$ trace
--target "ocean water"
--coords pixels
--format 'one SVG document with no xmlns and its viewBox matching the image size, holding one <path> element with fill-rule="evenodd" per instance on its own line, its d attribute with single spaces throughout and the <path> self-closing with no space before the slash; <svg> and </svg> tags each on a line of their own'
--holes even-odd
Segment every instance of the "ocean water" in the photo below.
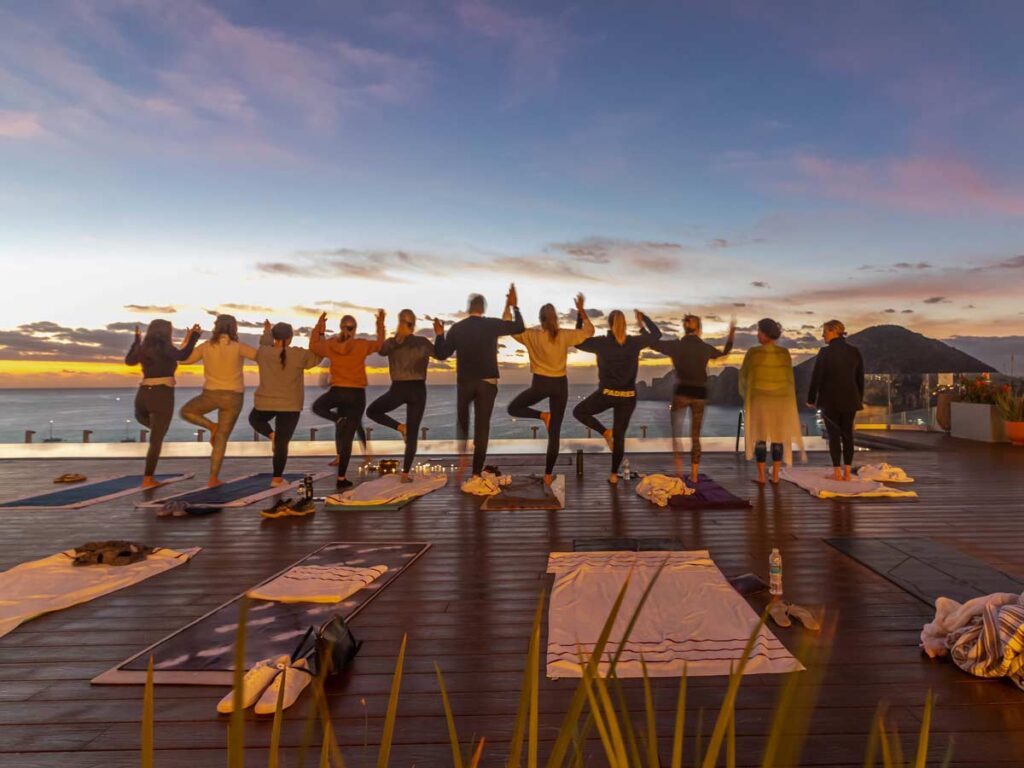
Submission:
<svg viewBox="0 0 1024 768">
<path fill-rule="evenodd" d="M 134 389 L 23 389 L 19 390 L 0 390 L 0 443 L 24 442 L 25 430 L 34 430 L 36 443 L 52 437 L 67 442 L 82 442 L 84 430 L 92 430 L 91 442 L 118 442 L 125 439 L 138 440 L 140 427 L 133 417 Z M 455 437 L 455 386 L 430 386 L 423 426 L 429 427 L 428 439 L 451 439 Z M 507 413 L 507 403 L 522 389 L 519 385 L 500 385 L 492 422 L 491 436 L 497 438 L 531 438 L 531 427 L 540 423 L 532 420 L 514 420 Z M 669 436 L 668 402 L 639 401 L 632 420 L 629 437 L 641 437 L 644 425 L 650 438 Z M 333 440 L 334 426 L 314 415 L 308 408 L 323 389 L 307 386 L 306 405 L 295 436 L 295 440 L 310 440 L 310 428 L 318 428 L 317 440 Z M 706 412 L 703 433 L 708 436 L 735 436 L 739 408 L 709 406 Z M 594 391 L 591 385 L 570 385 L 570 399 L 562 431 L 566 437 L 584 437 L 586 429 L 570 415 L 573 405 Z M 167 439 L 173 441 L 195 441 L 195 427 L 176 416 L 172 423 Z M 244 409 L 233 434 L 235 440 L 252 438 L 252 431 L 245 419 L 252 406 L 253 388 L 246 391 Z M 176 394 L 176 409 L 200 392 L 198 388 L 178 387 Z M 374 428 L 376 437 L 397 438 L 397 434 L 364 418 L 365 426 Z M 368 404 L 387 389 L 382 386 L 370 386 L 367 390 Z M 818 434 L 812 416 L 806 416 L 810 434 Z M 611 425 L 611 411 L 604 423 Z M 400 411 L 392 415 L 402 420 Z M 542 426 L 537 434 L 544 435 Z"/>
</svg>

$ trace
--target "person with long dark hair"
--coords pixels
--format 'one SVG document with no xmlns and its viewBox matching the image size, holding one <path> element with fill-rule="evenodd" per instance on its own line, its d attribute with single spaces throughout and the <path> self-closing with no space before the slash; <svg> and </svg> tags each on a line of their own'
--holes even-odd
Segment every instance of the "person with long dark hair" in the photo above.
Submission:
<svg viewBox="0 0 1024 768">
<path fill-rule="evenodd" d="M 209 431 L 212 448 L 208 486 L 214 487 L 220 484 L 220 472 L 228 441 L 243 407 L 244 391 L 243 361 L 256 359 L 256 349 L 239 341 L 237 320 L 231 315 L 222 314 L 216 317 L 210 340 L 197 346 L 184 362 L 189 364 L 201 361 L 204 367 L 204 383 L 202 393 L 186 403 L 181 410 L 181 418 Z M 217 410 L 217 421 L 210 420 L 206 414 Z"/>
<path fill-rule="evenodd" d="M 728 355 L 733 348 L 735 333 L 735 322 L 731 323 L 724 348 L 720 350 L 702 339 L 702 322 L 699 316 L 688 314 L 683 317 L 683 338 L 669 340 L 661 340 L 652 345 L 655 350 L 668 356 L 673 363 L 676 379 L 670 411 L 670 421 L 672 433 L 672 444 L 677 474 L 682 477 L 683 467 L 681 453 L 677 449 L 681 421 L 689 410 L 691 445 L 691 483 L 698 483 L 700 461 L 702 454 L 701 435 L 707 397 L 708 365 L 710 361 Z"/>
<path fill-rule="evenodd" d="M 605 336 L 594 336 L 577 344 L 577 349 L 596 354 L 598 369 L 598 389 L 574 407 L 573 416 L 587 427 L 594 430 L 604 438 L 612 452 L 611 471 L 608 480 L 611 484 L 617 483 L 619 467 L 624 455 L 624 440 L 636 403 L 636 381 L 639 365 L 639 357 L 642 350 L 651 346 L 661 337 L 661 330 L 642 312 L 635 310 L 636 319 L 640 329 L 639 335 L 628 335 L 625 314 L 619 310 L 614 310 L 608 314 L 609 331 Z M 613 410 L 613 425 L 609 430 L 595 416 L 609 409 Z M 578 327 L 583 327 L 582 313 L 577 320 Z"/>
<path fill-rule="evenodd" d="M 807 405 L 820 409 L 825 425 L 835 480 L 852 480 L 852 463 L 854 451 L 853 433 L 856 413 L 863 408 L 864 384 L 864 363 L 859 349 L 846 341 L 846 332 L 844 324 L 837 320 L 830 320 L 823 325 L 823 339 L 827 345 L 817 353 L 807 399 Z"/>
<path fill-rule="evenodd" d="M 357 339 L 357 321 L 352 315 L 341 317 L 339 334 L 330 338 L 326 337 L 326 314 L 321 315 L 311 336 L 310 349 L 314 354 L 329 358 L 331 387 L 313 403 L 312 410 L 318 416 L 335 424 L 335 444 L 338 464 L 336 486 L 339 491 L 349 488 L 354 484 L 346 476 L 351 457 L 354 436 L 362 429 L 361 421 L 366 407 L 366 389 L 368 382 L 366 371 L 366 357 L 380 350 L 385 339 L 385 312 L 381 308 L 376 315 L 376 339 Z"/>
<path fill-rule="evenodd" d="M 303 406 L 305 385 L 304 371 L 320 364 L 321 357 L 311 351 L 292 346 L 294 332 L 291 325 L 283 322 L 272 325 L 266 320 L 256 357 L 261 379 L 254 395 L 254 406 L 248 416 L 249 423 L 257 433 L 269 439 L 273 444 L 273 472 L 271 486 L 283 484 L 283 475 L 288 458 L 289 444 L 297 427 Z"/>
<path fill-rule="evenodd" d="M 399 313 L 396 334 L 383 342 L 379 354 L 388 358 L 391 386 L 385 393 L 368 406 L 366 413 L 371 420 L 399 432 L 405 441 L 404 461 L 401 476 L 402 482 L 410 482 L 409 474 L 418 446 L 419 431 L 426 405 L 427 392 L 426 385 L 427 370 L 430 358 L 434 353 L 434 344 L 424 337 L 416 335 L 416 314 L 410 309 L 404 309 Z M 406 419 L 404 423 L 391 418 L 389 412 L 406 405 Z"/>
<path fill-rule="evenodd" d="M 200 326 L 196 325 L 187 330 L 179 348 L 172 344 L 172 325 L 168 320 L 156 319 L 149 323 L 144 338 L 137 325 L 133 342 L 125 358 L 125 364 L 132 366 L 141 364 L 143 377 L 135 398 L 134 411 L 136 420 L 149 430 L 149 444 L 146 457 L 142 487 L 151 488 L 160 485 L 154 478 L 163 443 L 174 412 L 175 373 L 178 363 L 190 357 L 201 334 Z"/>
<path fill-rule="evenodd" d="M 443 361 L 455 354 L 457 389 L 457 431 L 463 468 L 469 432 L 470 407 L 473 411 L 473 442 L 472 473 L 475 478 L 482 473 L 486 458 L 491 417 L 498 387 L 499 371 L 497 357 L 499 337 L 519 333 L 525 328 L 519 309 L 515 285 L 512 284 L 507 294 L 504 315 L 514 315 L 514 320 L 483 317 L 486 307 L 486 299 L 480 294 L 471 295 L 468 302 L 468 316 L 454 324 L 446 333 L 441 319 L 434 319 L 435 344 L 434 349 L 436 358 Z"/>
<path fill-rule="evenodd" d="M 508 406 L 508 414 L 515 418 L 529 418 L 541 420 L 548 431 L 544 481 L 549 485 L 553 480 L 553 470 L 560 447 L 560 432 L 568 397 L 567 358 L 569 350 L 594 335 L 594 326 L 585 313 L 584 297 L 581 293 L 576 295 L 575 304 L 578 316 L 582 321 L 582 328 L 561 329 L 556 308 L 549 303 L 542 306 L 539 313 L 540 327 L 528 329 L 512 337 L 527 348 L 532 376 L 531 386 L 516 396 Z M 548 399 L 548 411 L 540 411 L 532 407 L 543 399 Z"/>
<path fill-rule="evenodd" d="M 782 326 L 773 319 L 765 318 L 757 323 L 757 336 L 759 344 L 746 352 L 739 376 L 739 391 L 744 400 L 745 451 L 747 459 L 756 458 L 758 473 L 757 483 L 766 483 L 766 467 L 769 445 L 773 464 L 771 482 L 778 484 L 781 462 L 792 465 L 792 447 L 795 442 L 803 455 L 803 441 L 796 401 L 795 380 L 790 352 L 776 343 L 782 334 Z"/>
</svg>

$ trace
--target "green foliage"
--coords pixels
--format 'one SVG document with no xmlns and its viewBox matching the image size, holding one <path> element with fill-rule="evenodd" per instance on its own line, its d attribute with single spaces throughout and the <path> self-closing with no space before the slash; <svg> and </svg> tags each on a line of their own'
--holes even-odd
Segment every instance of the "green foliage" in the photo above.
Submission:
<svg viewBox="0 0 1024 768">
<path fill-rule="evenodd" d="M 1024 393 L 1016 393 L 1007 385 L 996 391 L 993 396 L 993 400 L 998 413 L 1003 420 L 1009 422 L 1024 422 Z"/>
</svg>

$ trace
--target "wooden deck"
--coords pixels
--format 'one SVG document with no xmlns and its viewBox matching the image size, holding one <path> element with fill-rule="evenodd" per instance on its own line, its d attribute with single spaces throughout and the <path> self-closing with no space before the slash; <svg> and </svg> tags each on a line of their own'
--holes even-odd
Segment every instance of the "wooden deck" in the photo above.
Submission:
<svg viewBox="0 0 1024 768">
<path fill-rule="evenodd" d="M 953 738 L 954 765 L 1024 766 L 1024 694 L 1005 681 L 972 679 L 947 661 L 926 659 L 917 648 L 919 628 L 932 617 L 928 606 L 822 542 L 832 536 L 926 535 L 1024 578 L 1024 451 L 973 445 L 964 451 L 871 454 L 871 460 L 889 459 L 915 475 L 921 501 L 840 503 L 816 500 L 791 484 L 762 490 L 750 482 L 753 467 L 730 454 L 708 455 L 703 469 L 754 505 L 753 510 L 682 513 L 658 510 L 637 497 L 628 486 L 612 489 L 603 481 L 606 457 L 589 457 L 584 481 L 567 465 L 567 509 L 560 512 L 480 512 L 478 502 L 449 487 L 394 513 L 319 513 L 309 518 L 262 522 L 255 508 L 230 510 L 205 518 L 159 519 L 131 507 L 132 499 L 79 511 L 0 511 L 0 570 L 91 539 L 126 538 L 170 547 L 203 546 L 193 563 L 95 601 L 33 620 L 0 640 L 0 764 L 7 768 L 138 765 L 141 686 L 90 686 L 89 679 L 328 541 L 428 541 L 433 548 L 358 616 L 352 628 L 366 643 L 350 674 L 328 686 L 335 727 L 348 766 L 373 765 L 394 661 L 403 632 L 410 635 L 392 766 L 443 766 L 452 763 L 432 662 L 442 666 L 462 738 L 486 736 L 485 765 L 501 766 L 517 700 L 532 614 L 550 550 L 571 549 L 574 538 L 605 536 L 680 536 L 688 548 L 707 548 L 727 576 L 754 570 L 765 577 L 767 555 L 774 544 L 784 552 L 786 595 L 797 603 L 826 605 L 839 621 L 801 765 L 861 766 L 872 716 L 883 699 L 909 750 L 928 689 L 937 695 L 931 752 L 936 766 Z M 226 766 L 226 721 L 213 710 L 224 689 L 162 685 L 156 689 L 156 764 L 164 766 Z M 140 470 L 138 461 L 7 461 L 0 465 L 0 498 L 51 488 L 50 477 L 73 470 L 95 476 Z M 739 765 L 757 765 L 781 677 L 747 676 L 737 702 Z M 540 699 L 542 738 L 550 744 L 575 683 L 544 680 Z M 722 678 L 694 678 L 690 684 L 688 735 L 695 732 L 699 707 L 716 710 L 725 686 Z M 270 723 L 249 718 L 247 765 L 265 765 Z M 296 765 L 306 709 L 300 701 L 284 728 L 285 765 Z M 676 683 L 655 681 L 662 736 L 669 734 Z M 161 471 L 195 470 L 197 479 L 174 486 L 173 493 L 199 484 L 205 461 L 167 460 Z M 266 469 L 265 461 L 230 459 L 224 476 Z M 668 468 L 668 456 L 631 457 L 637 469 Z M 774 630 L 795 651 L 802 630 Z M 323 469 L 322 460 L 298 459 L 289 470 Z M 596 742 L 589 765 L 603 765 Z"/>
</svg>

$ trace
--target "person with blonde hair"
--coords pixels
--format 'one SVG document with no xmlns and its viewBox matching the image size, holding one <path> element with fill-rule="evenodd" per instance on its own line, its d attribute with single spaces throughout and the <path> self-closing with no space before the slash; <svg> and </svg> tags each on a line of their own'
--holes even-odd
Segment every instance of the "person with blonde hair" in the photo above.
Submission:
<svg viewBox="0 0 1024 768">
<path fill-rule="evenodd" d="M 153 488 L 160 484 L 154 477 L 162 446 L 174 412 L 175 382 L 174 374 L 179 363 L 190 356 L 201 333 L 199 325 L 193 325 L 186 333 L 179 347 L 175 347 L 172 341 L 172 324 L 165 319 L 154 319 L 148 326 L 144 337 L 136 325 L 133 342 L 125 358 L 125 364 L 132 366 L 141 364 L 143 377 L 134 402 L 135 419 L 150 431 L 142 488 Z"/>
<path fill-rule="evenodd" d="M 691 446 L 691 482 L 697 484 L 699 474 L 699 466 L 702 454 L 701 435 L 707 397 L 708 365 L 710 361 L 729 355 L 733 347 L 735 335 L 735 322 L 730 323 L 727 339 L 724 348 L 720 350 L 702 339 L 702 322 L 700 316 L 688 314 L 683 317 L 683 338 L 657 341 L 651 345 L 654 350 L 668 356 L 673 363 L 676 379 L 670 411 L 673 451 L 677 474 L 682 477 L 683 469 L 681 452 L 677 448 L 681 421 L 689 410 Z"/>
<path fill-rule="evenodd" d="M 584 310 L 584 295 L 579 293 L 575 300 L 578 317 L 582 319 L 582 328 L 564 329 L 560 327 L 557 309 L 549 303 L 542 306 L 539 313 L 540 326 L 513 335 L 514 339 L 526 347 L 532 374 L 531 386 L 516 396 L 508 406 L 508 414 L 515 418 L 528 418 L 541 420 L 548 432 L 544 482 L 551 485 L 553 479 L 553 470 L 560 447 L 560 430 L 568 400 L 567 357 L 570 348 L 593 336 L 595 328 Z M 548 411 L 540 411 L 532 407 L 543 399 L 548 399 Z"/>
<path fill-rule="evenodd" d="M 426 380 L 429 361 L 434 353 L 434 344 L 424 337 L 416 335 L 416 314 L 410 309 L 403 309 L 399 314 L 395 335 L 385 340 L 378 354 L 388 358 L 391 387 L 368 407 L 366 413 L 371 420 L 399 432 L 405 441 L 404 459 L 401 482 L 410 482 L 409 473 L 417 450 L 420 425 L 425 411 L 427 395 Z M 406 405 L 406 418 L 404 423 L 391 418 L 389 412 Z"/>
<path fill-rule="evenodd" d="M 820 410 L 825 424 L 835 480 L 852 480 L 852 462 L 854 451 L 853 432 L 856 413 L 863 408 L 864 384 L 864 363 L 859 349 L 847 343 L 845 326 L 839 320 L 830 320 L 823 325 L 823 339 L 826 345 L 817 354 L 808 393 L 807 404 Z"/>
<path fill-rule="evenodd" d="M 757 483 L 766 483 L 766 464 L 769 443 L 773 465 L 771 483 L 778 484 L 781 461 L 792 465 L 792 448 L 795 443 L 804 457 L 803 439 L 797 406 L 793 366 L 789 351 L 776 343 L 782 334 L 781 325 L 773 319 L 765 318 L 757 324 L 757 336 L 760 345 L 747 350 L 739 375 L 739 391 L 744 400 L 745 450 L 747 459 L 756 458 L 758 473 Z"/>
<path fill-rule="evenodd" d="M 648 316 L 634 309 L 637 323 L 640 329 L 639 335 L 628 335 L 625 314 L 619 310 L 614 310 L 608 314 L 608 335 L 589 338 L 576 345 L 578 350 L 596 354 L 598 369 L 598 389 L 574 407 L 573 416 L 587 427 L 602 435 L 612 452 L 609 484 L 617 483 L 618 471 L 624 455 L 624 440 L 636 403 L 636 382 L 641 352 L 655 343 L 661 336 L 661 332 Z M 613 426 L 608 430 L 595 416 L 609 409 L 613 410 Z M 580 315 L 577 321 L 578 327 L 582 327 L 583 319 Z"/>
<path fill-rule="evenodd" d="M 208 486 L 214 487 L 220 484 L 219 475 L 229 438 L 243 407 L 244 392 L 243 361 L 256 359 L 256 349 L 239 341 L 237 320 L 231 315 L 217 315 L 210 340 L 197 346 L 185 361 L 186 365 L 202 361 L 204 368 L 204 383 L 202 393 L 186 403 L 181 410 L 181 418 L 209 431 L 212 448 Z M 217 421 L 210 420 L 205 414 L 217 410 Z"/>
</svg>

